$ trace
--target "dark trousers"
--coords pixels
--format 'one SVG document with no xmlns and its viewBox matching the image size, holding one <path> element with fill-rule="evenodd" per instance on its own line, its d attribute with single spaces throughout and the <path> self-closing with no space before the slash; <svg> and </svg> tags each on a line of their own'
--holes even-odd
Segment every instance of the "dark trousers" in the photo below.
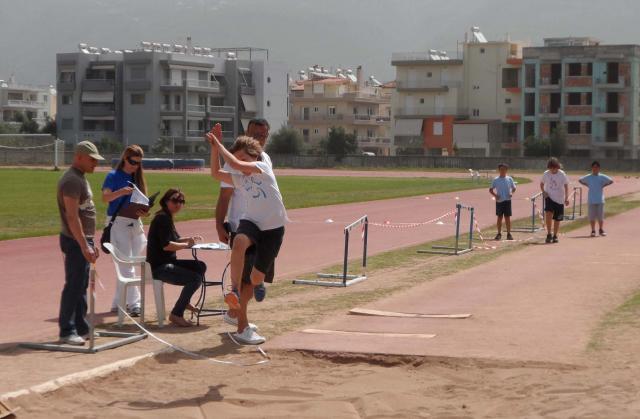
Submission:
<svg viewBox="0 0 640 419">
<path fill-rule="evenodd" d="M 194 293 L 199 289 L 203 282 L 206 269 L 206 265 L 203 261 L 189 260 L 175 260 L 173 263 L 161 265 L 153 269 L 153 277 L 169 284 L 183 286 L 181 293 L 171 313 L 182 318 L 186 307 Z"/>
<path fill-rule="evenodd" d="M 83 255 L 80 247 L 76 240 L 61 234 L 60 237 L 60 247 L 64 255 L 65 283 L 61 297 L 59 317 L 59 337 L 65 337 L 75 333 L 79 335 L 86 335 L 89 331 L 89 326 L 86 320 L 87 308 L 87 290 L 89 278 L 90 265 Z M 89 244 L 93 246 L 93 241 L 88 239 Z"/>
</svg>

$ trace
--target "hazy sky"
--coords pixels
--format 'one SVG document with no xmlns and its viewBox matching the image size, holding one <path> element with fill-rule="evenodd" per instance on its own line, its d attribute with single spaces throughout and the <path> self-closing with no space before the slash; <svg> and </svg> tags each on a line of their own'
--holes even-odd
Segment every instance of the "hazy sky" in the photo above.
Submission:
<svg viewBox="0 0 640 419">
<path fill-rule="evenodd" d="M 455 51 L 457 42 L 463 40 L 465 31 L 475 25 L 479 26 L 489 40 L 503 39 L 508 32 L 512 39 L 541 45 L 543 36 L 593 36 L 607 43 L 640 43 L 640 1 L 636 0 L 394 0 L 90 0 L 0 0 L 0 79 L 6 79 L 13 72 L 18 80 L 25 83 L 49 84 L 55 82 L 55 53 L 76 51 L 78 42 L 114 49 L 136 48 L 142 40 L 184 44 L 187 34 L 192 36 L 194 45 L 215 47 L 252 46 L 269 48 L 271 59 L 285 62 L 292 73 L 314 64 L 330 67 L 353 67 L 362 64 L 367 75 L 373 74 L 383 82 L 395 77 L 390 62 L 391 52 L 422 51 L 432 48 Z"/>
</svg>

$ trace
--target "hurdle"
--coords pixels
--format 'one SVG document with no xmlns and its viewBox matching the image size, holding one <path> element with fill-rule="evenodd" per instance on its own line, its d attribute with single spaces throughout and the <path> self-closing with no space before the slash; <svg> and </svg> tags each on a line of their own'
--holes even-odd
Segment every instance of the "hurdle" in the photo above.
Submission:
<svg viewBox="0 0 640 419">
<path fill-rule="evenodd" d="M 347 287 L 367 279 L 366 273 L 368 234 L 368 217 L 365 215 L 352 223 L 344 227 L 344 253 L 342 273 L 316 273 L 317 279 L 297 279 L 293 280 L 293 284 L 308 285 L 313 285 L 329 287 Z M 363 234 L 362 272 L 359 274 L 349 274 L 348 269 L 349 247 L 349 241 L 352 229 L 362 225 Z M 327 279 L 339 279 L 339 281 L 331 281 Z"/>
<path fill-rule="evenodd" d="M 44 343 L 24 342 L 19 344 L 20 347 L 31 349 L 68 352 L 81 353 L 95 353 L 106 350 L 111 349 L 139 341 L 147 337 L 147 333 L 134 333 L 106 331 L 95 331 L 94 321 L 95 317 L 95 282 L 96 274 L 95 267 L 91 267 L 88 292 L 89 330 L 89 346 L 85 347 L 56 343 Z M 95 345 L 95 336 L 100 337 L 111 337 L 119 339 L 99 345 Z"/>
<path fill-rule="evenodd" d="M 578 217 L 582 217 L 582 208 L 583 196 L 582 187 L 577 186 L 573 188 L 571 195 L 572 199 L 572 211 L 571 215 L 565 215 L 564 218 L 566 220 L 576 220 L 576 196 L 580 197 L 579 198 L 578 211 L 579 212 Z"/>
<path fill-rule="evenodd" d="M 537 200 L 539 199 L 542 201 L 540 207 L 542 209 L 544 209 L 544 203 L 542 197 L 542 191 L 528 198 L 531 202 L 531 223 L 530 227 L 511 228 L 511 231 L 516 232 L 524 232 L 533 233 L 539 231 L 544 227 L 536 225 L 537 216 L 536 212 L 537 206 Z"/>
<path fill-rule="evenodd" d="M 473 250 L 472 240 L 473 242 L 474 216 L 474 207 L 467 206 L 460 204 L 456 204 L 456 218 L 455 241 L 455 247 L 434 245 L 431 250 L 418 250 L 417 253 L 445 254 L 443 255 L 459 255 L 467 253 Z M 469 235 L 468 246 L 464 248 L 460 248 L 460 233 L 461 215 L 463 209 L 469 211 L 470 215 L 469 228 Z"/>
</svg>

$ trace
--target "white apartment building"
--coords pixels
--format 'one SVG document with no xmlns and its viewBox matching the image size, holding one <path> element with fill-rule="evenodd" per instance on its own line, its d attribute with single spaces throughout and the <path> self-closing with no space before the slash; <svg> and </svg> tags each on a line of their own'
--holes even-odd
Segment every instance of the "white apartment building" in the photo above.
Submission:
<svg viewBox="0 0 640 419">
<path fill-rule="evenodd" d="M 52 87 L 46 87 L 22 84 L 16 82 L 13 76 L 6 80 L 0 80 L 0 122 L 11 124 L 19 124 L 18 119 L 20 114 L 30 117 L 36 121 L 42 127 L 46 122 L 47 118 L 55 118 L 56 110 L 56 90 Z"/>
</svg>

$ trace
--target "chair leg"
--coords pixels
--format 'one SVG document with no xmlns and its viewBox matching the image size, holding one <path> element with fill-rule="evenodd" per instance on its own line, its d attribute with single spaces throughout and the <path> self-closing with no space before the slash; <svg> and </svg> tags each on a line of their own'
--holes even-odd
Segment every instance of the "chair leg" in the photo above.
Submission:
<svg viewBox="0 0 640 419">
<path fill-rule="evenodd" d="M 121 281 L 117 281 L 117 299 L 118 303 L 121 308 L 118 309 L 118 320 L 117 324 L 119 327 L 122 326 L 124 319 L 124 314 L 122 310 L 126 310 L 126 293 L 127 289 L 126 284 Z"/>
<path fill-rule="evenodd" d="M 157 317 L 159 327 L 163 327 L 166 316 L 165 309 L 164 295 L 163 286 L 163 282 L 159 280 L 153 280 L 153 285 L 155 301 Z"/>
</svg>

